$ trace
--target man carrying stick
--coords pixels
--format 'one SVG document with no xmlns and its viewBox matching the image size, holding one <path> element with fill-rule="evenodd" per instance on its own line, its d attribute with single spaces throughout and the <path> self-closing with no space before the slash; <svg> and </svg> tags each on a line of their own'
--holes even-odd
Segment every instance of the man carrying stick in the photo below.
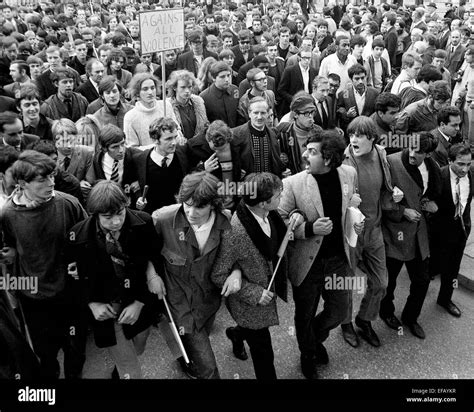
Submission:
<svg viewBox="0 0 474 412">
<path fill-rule="evenodd" d="M 219 379 L 219 374 L 214 354 L 209 339 L 209 333 L 221 301 L 220 291 L 215 287 L 210 278 L 212 266 L 219 251 L 223 234 L 231 228 L 227 216 L 223 213 L 222 201 L 218 194 L 218 179 L 207 172 L 200 172 L 185 176 L 181 185 L 178 196 L 178 204 L 163 207 L 152 214 L 159 238 L 158 247 L 160 262 L 157 276 L 149 279 L 150 291 L 155 292 L 155 287 L 159 289 L 160 275 L 164 281 L 166 289 L 166 299 L 183 344 L 191 363 L 186 372 L 190 377 L 202 379 Z M 240 273 L 236 269 L 223 283 L 222 294 L 227 296 L 240 290 Z"/>
<path fill-rule="evenodd" d="M 242 348 L 244 339 L 249 345 L 257 380 L 273 380 L 277 378 L 273 362 L 274 358 L 269 327 L 278 324 L 276 294 L 286 301 L 286 258 L 278 265 L 278 252 L 280 245 L 284 240 L 287 229 L 285 223 L 276 211 L 280 202 L 282 187 L 282 182 L 275 174 L 266 173 L 253 173 L 247 176 L 244 187 L 247 189 L 231 221 L 232 231 L 225 232 L 221 248 L 212 272 L 211 279 L 218 287 L 222 287 L 232 269 L 238 267 L 242 273 L 242 281 L 241 290 L 227 298 L 227 307 L 238 326 L 226 331 L 227 335 L 240 342 Z M 296 213 L 290 218 L 290 227 L 303 222 L 302 216 Z M 274 281 L 270 287 L 273 271 L 279 267 Z"/>
</svg>

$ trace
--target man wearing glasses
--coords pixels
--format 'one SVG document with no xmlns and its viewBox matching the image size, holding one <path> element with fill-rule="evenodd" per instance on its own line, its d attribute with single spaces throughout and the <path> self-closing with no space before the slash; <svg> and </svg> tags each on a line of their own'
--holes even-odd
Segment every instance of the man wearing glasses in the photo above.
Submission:
<svg viewBox="0 0 474 412">
<path fill-rule="evenodd" d="M 247 73 L 247 80 L 249 81 L 251 88 L 240 98 L 238 110 L 239 116 L 240 116 L 247 121 L 249 120 L 248 109 L 250 100 L 255 97 L 259 96 L 263 97 L 267 101 L 269 108 L 274 109 L 275 107 L 275 96 L 272 90 L 267 90 L 267 76 L 263 70 L 256 68 L 252 68 Z"/>
<path fill-rule="evenodd" d="M 241 66 L 253 59 L 254 55 L 252 50 L 250 46 L 251 38 L 251 32 L 246 29 L 239 31 L 238 36 L 239 40 L 239 44 L 231 48 L 234 53 L 235 57 L 234 62 L 232 69 L 238 72 Z"/>
<path fill-rule="evenodd" d="M 278 88 L 278 93 L 282 100 L 280 107 L 280 117 L 287 113 L 288 113 L 293 96 L 299 91 L 303 90 L 307 93 L 312 93 L 312 83 L 317 74 L 316 70 L 309 65 L 312 57 L 312 52 L 310 51 L 300 50 L 298 54 L 298 64 L 285 68 L 280 82 Z"/>
</svg>

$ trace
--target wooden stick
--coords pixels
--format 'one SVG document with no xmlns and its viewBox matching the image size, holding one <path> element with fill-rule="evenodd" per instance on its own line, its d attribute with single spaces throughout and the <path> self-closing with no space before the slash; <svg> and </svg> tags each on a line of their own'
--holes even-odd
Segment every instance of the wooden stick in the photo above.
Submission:
<svg viewBox="0 0 474 412">
<path fill-rule="evenodd" d="M 266 290 L 270 290 L 272 284 L 275 278 L 278 269 L 280 264 L 283 257 L 289 241 L 290 233 L 292 233 L 294 229 L 295 224 L 295 220 L 291 225 L 289 225 L 286 232 L 283 240 L 277 253 L 277 256 L 279 256 L 279 259 L 273 273 L 272 277 L 268 286 Z"/>
<path fill-rule="evenodd" d="M 189 364 L 190 362 L 183 344 L 179 335 L 179 333 L 176 326 L 174 322 L 167 302 L 165 296 L 163 296 L 163 300 L 170 319 L 170 323 L 171 329 L 175 338 L 177 342 L 186 364 Z"/>
</svg>

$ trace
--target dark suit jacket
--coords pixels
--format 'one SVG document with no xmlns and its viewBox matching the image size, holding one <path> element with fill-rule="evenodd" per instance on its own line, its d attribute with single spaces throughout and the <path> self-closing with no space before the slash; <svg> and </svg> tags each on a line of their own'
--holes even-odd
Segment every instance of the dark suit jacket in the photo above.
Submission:
<svg viewBox="0 0 474 412">
<path fill-rule="evenodd" d="M 88 101 L 90 103 L 99 98 L 99 95 L 97 91 L 89 79 L 84 83 L 82 84 L 76 89 L 76 92 L 82 94 Z"/>
<path fill-rule="evenodd" d="M 178 57 L 177 62 L 177 69 L 180 70 L 185 69 L 193 73 L 196 77 L 198 73 L 195 63 L 194 59 L 194 55 L 192 51 L 187 52 L 182 54 Z M 205 49 L 203 51 L 203 57 L 204 59 L 208 57 L 214 57 L 218 61 L 218 55 Z"/>
<path fill-rule="evenodd" d="M 130 176 L 131 181 L 138 181 L 140 186 L 140 197 L 147 182 L 147 160 L 153 148 L 143 151 L 137 150 L 132 154 L 131 163 L 133 166 L 133 172 L 134 174 Z M 177 158 L 181 167 L 184 176 L 187 174 L 189 169 L 185 146 L 177 146 L 176 148 L 175 155 Z"/>
<path fill-rule="evenodd" d="M 357 116 L 366 116 L 370 117 L 375 111 L 375 101 L 379 93 L 377 90 L 371 87 L 367 87 L 366 92 L 365 101 L 362 113 L 359 113 L 356 102 L 354 94 L 354 89 L 352 86 L 348 86 L 348 88 L 338 94 L 337 101 L 337 111 L 340 121 L 340 127 L 345 131 L 348 125 L 354 118 L 347 116 L 347 112 L 351 107 L 356 106 Z"/>
<path fill-rule="evenodd" d="M 238 76 L 237 74 L 236 84 L 239 85 L 245 78 L 246 80 L 246 75 L 249 70 L 255 67 L 253 62 L 253 58 L 252 60 L 250 60 L 246 63 L 241 66 L 238 70 Z"/>
<path fill-rule="evenodd" d="M 241 67 L 242 66 L 248 62 L 250 62 L 254 57 L 254 55 L 251 49 L 250 50 L 249 49 L 247 62 L 246 62 L 242 53 L 239 45 L 238 45 L 231 48 L 235 56 L 234 62 L 232 68 L 234 70 L 238 73 Z"/>
<path fill-rule="evenodd" d="M 395 66 L 396 62 L 396 54 L 398 46 L 398 36 L 395 27 L 393 27 L 386 33 L 385 38 L 385 46 L 389 55 L 390 61 L 392 67 Z"/>
<path fill-rule="evenodd" d="M 464 60 L 464 56 L 466 49 L 462 45 L 458 45 L 458 46 L 452 54 L 449 46 L 448 51 L 447 49 L 448 54 L 446 58 L 445 66 L 449 71 L 452 75 L 453 74 L 459 70 Z"/>
<path fill-rule="evenodd" d="M 235 143 L 239 146 L 240 159 L 241 163 L 241 167 L 247 174 L 255 172 L 254 167 L 254 151 L 251 139 L 250 130 L 249 126 L 250 122 L 247 123 L 232 129 Z M 270 157 L 270 171 L 280 177 L 285 169 L 284 165 L 280 158 L 280 151 L 279 144 L 274 131 L 266 127 L 267 135 L 270 139 L 271 148 Z"/>
<path fill-rule="evenodd" d="M 9 69 L 11 62 L 6 56 L 1 56 L 0 59 L 0 86 L 4 86 L 8 84 L 12 83 L 13 80 L 10 75 L 9 70 Z"/>
<path fill-rule="evenodd" d="M 63 118 L 67 118 L 75 122 L 85 115 L 89 103 L 85 97 L 80 94 L 73 92 L 71 97 L 72 101 L 72 116 L 69 115 L 66 105 L 62 100 L 60 100 L 57 94 L 51 96 L 42 104 L 41 109 L 41 113 L 47 117 L 56 120 Z"/>
<path fill-rule="evenodd" d="M 432 227 L 433 235 L 441 238 L 439 244 L 446 246 L 450 243 L 457 243 L 466 239 L 461 236 L 462 228 L 458 221 L 454 219 L 455 213 L 455 207 L 452 194 L 449 165 L 441 168 L 441 178 L 442 184 L 441 191 L 441 195 L 437 203 L 438 207 L 438 212 L 433 215 L 433 223 Z M 470 206 L 472 198 L 474 194 L 474 185 L 472 172 L 469 172 L 470 191 L 466 206 L 463 212 L 463 218 L 467 236 L 469 236 L 471 228 Z"/>
<path fill-rule="evenodd" d="M 435 129 L 431 130 L 431 132 L 436 139 L 438 143 L 436 149 L 432 153 L 431 157 L 437 162 L 440 167 L 448 166 L 448 151 L 452 144 L 461 143 L 463 139 L 459 138 L 453 138 L 450 144 L 440 132 L 438 128 Z"/>
<path fill-rule="evenodd" d="M 290 104 L 293 97 L 295 93 L 304 89 L 303 79 L 301 71 L 299 64 L 285 68 L 283 73 L 282 78 L 278 87 L 278 95 L 282 98 L 280 110 L 281 116 L 289 112 Z M 317 73 L 314 69 L 310 67 L 309 70 L 309 93 L 312 94 L 312 83 L 314 78 L 316 77 Z"/>
<path fill-rule="evenodd" d="M 330 129 L 336 127 L 336 116 L 335 105 L 331 96 L 327 96 L 326 101 L 328 118 L 326 123 L 324 124 L 323 120 L 319 112 L 319 111 L 318 107 L 315 111 L 314 118 L 315 124 L 319 125 L 320 126 L 324 129 Z M 316 104 L 317 106 L 317 101 Z"/>
<path fill-rule="evenodd" d="M 106 178 L 104 171 L 102 167 L 102 162 L 104 155 L 104 151 L 98 151 L 94 156 L 90 167 L 87 172 L 86 176 L 86 180 L 93 186 L 99 180 L 105 180 Z M 124 160 L 124 167 L 122 179 L 122 187 L 133 182 L 131 170 L 132 164 L 132 156 L 139 151 L 139 149 L 133 148 L 126 148 Z"/>
<path fill-rule="evenodd" d="M 451 32 L 449 29 L 443 36 L 439 38 L 438 43 L 439 48 L 445 50 L 451 34 Z"/>
</svg>

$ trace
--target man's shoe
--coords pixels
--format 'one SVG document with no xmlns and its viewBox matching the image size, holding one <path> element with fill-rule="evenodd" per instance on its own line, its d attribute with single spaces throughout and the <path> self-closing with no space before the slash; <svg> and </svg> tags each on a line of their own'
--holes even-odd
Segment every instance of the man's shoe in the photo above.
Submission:
<svg viewBox="0 0 474 412">
<path fill-rule="evenodd" d="M 189 364 L 186 363 L 183 356 L 182 356 L 177 359 L 177 360 L 183 372 L 191 379 L 198 379 L 197 375 L 195 373 L 193 370 L 191 363 Z"/>
<path fill-rule="evenodd" d="M 328 354 L 326 349 L 322 343 L 318 343 L 316 346 L 315 360 L 316 364 L 318 364 L 325 365 L 329 363 L 329 359 Z"/>
<path fill-rule="evenodd" d="M 381 344 L 379 339 L 377 335 L 373 329 L 370 321 L 365 321 L 356 316 L 355 321 L 356 325 L 361 329 L 361 337 L 365 340 L 371 345 L 375 347 L 379 347 Z"/>
<path fill-rule="evenodd" d="M 425 339 L 426 336 L 424 331 L 422 327 L 416 321 L 414 322 L 408 322 L 405 320 L 403 320 L 403 323 L 408 327 L 412 334 L 420 339 Z"/>
<path fill-rule="evenodd" d="M 247 360 L 248 356 L 246 352 L 243 339 L 240 337 L 235 327 L 230 327 L 226 329 L 226 336 L 231 340 L 235 357 L 241 360 Z"/>
<path fill-rule="evenodd" d="M 457 317 L 459 318 L 461 315 L 461 310 L 451 301 L 447 303 L 440 303 L 438 300 L 437 304 L 446 309 L 446 311 L 452 315 L 452 316 Z"/>
<path fill-rule="evenodd" d="M 386 316 L 380 315 L 380 318 L 386 323 L 388 327 L 392 329 L 397 330 L 402 326 L 402 324 L 398 318 L 393 314 Z"/>
<path fill-rule="evenodd" d="M 351 322 L 347 324 L 341 324 L 341 327 L 344 340 L 350 345 L 355 348 L 359 346 L 360 342 L 358 337 Z"/>
<path fill-rule="evenodd" d="M 316 361 L 314 356 L 312 355 L 303 355 L 302 353 L 301 358 L 301 368 L 302 372 L 306 379 L 311 380 L 315 380 L 319 378 L 318 373 L 316 367 Z"/>
</svg>

